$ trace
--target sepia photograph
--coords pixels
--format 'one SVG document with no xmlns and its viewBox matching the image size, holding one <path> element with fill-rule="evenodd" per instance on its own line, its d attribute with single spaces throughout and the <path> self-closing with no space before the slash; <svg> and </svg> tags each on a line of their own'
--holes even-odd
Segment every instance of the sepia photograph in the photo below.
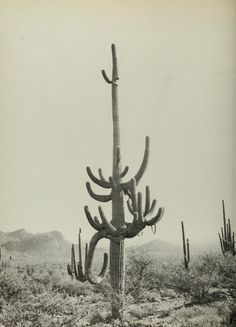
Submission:
<svg viewBox="0 0 236 327">
<path fill-rule="evenodd" d="M 236 326 L 236 79 L 236 0 L 86 0 L 0 0 L 0 263 L 0 327 L 225 327 Z"/>
</svg>

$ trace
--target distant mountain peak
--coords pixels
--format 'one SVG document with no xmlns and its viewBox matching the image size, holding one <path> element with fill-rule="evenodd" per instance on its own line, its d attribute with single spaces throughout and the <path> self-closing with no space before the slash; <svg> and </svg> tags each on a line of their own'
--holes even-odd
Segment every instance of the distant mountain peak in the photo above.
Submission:
<svg viewBox="0 0 236 327">
<path fill-rule="evenodd" d="M 27 237 L 30 237 L 34 234 L 29 233 L 23 228 L 10 232 L 6 233 L 3 234 L 7 235 L 7 237 L 18 239 L 23 239 Z"/>
<path fill-rule="evenodd" d="M 9 252 L 14 252 L 14 255 L 20 255 L 24 254 L 25 255 L 45 257 L 54 257 L 52 258 L 70 256 L 70 251 L 71 243 L 65 240 L 61 232 L 57 231 L 52 231 L 43 233 L 39 233 L 33 234 L 34 233 L 29 233 L 23 228 L 10 232 L 0 232 L 0 246 L 4 248 Z"/>
</svg>

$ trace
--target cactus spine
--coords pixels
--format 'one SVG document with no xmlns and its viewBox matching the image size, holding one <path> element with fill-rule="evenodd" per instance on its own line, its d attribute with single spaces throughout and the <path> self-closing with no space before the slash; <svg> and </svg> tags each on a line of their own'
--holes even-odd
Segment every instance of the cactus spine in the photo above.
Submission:
<svg viewBox="0 0 236 327">
<path fill-rule="evenodd" d="M 181 222 L 182 235 L 183 249 L 184 265 L 186 270 L 188 270 L 189 266 L 190 258 L 190 253 L 189 238 L 185 239 L 185 234 L 184 223 L 182 220 Z"/>
<path fill-rule="evenodd" d="M 124 238 L 132 238 L 136 236 L 147 226 L 151 226 L 153 231 L 156 231 L 156 223 L 160 220 L 164 213 L 164 208 L 160 207 L 155 215 L 154 212 L 156 205 L 156 200 L 150 201 L 150 190 L 147 185 L 146 189 L 144 209 L 142 195 L 140 192 L 136 193 L 136 188 L 147 167 L 149 155 L 149 137 L 146 137 L 146 144 L 143 159 L 139 169 L 132 179 L 125 182 L 122 181 L 128 171 L 129 167 L 127 166 L 122 170 L 121 160 L 120 139 L 119 119 L 118 104 L 118 79 L 119 81 L 117 58 L 115 45 L 113 43 L 111 47 L 112 53 L 112 78 L 109 79 L 104 69 L 102 75 L 105 81 L 111 86 L 112 104 L 113 138 L 113 150 L 112 175 L 106 179 L 100 167 L 98 170 L 99 177 L 94 176 L 89 166 L 86 168 L 88 175 L 93 182 L 101 187 L 111 190 L 108 195 L 100 195 L 93 192 L 89 182 L 86 183 L 87 190 L 90 196 L 94 199 L 101 202 L 106 202 L 111 201 L 112 205 L 112 217 L 108 219 L 100 205 L 98 208 L 100 218 L 91 216 L 88 206 L 84 207 L 85 214 L 91 226 L 97 231 L 92 238 L 89 245 L 85 266 L 85 279 L 94 284 L 99 283 L 105 275 L 107 266 L 108 257 L 107 253 L 104 253 L 104 259 L 101 273 L 96 277 L 92 272 L 92 266 L 95 247 L 100 239 L 105 238 L 110 239 L 110 282 L 115 295 L 112 305 L 112 317 L 115 319 L 121 319 L 122 309 L 122 301 L 124 293 L 125 279 L 124 242 Z M 132 217 L 132 222 L 125 221 L 125 205 L 127 205 Z M 125 196 L 128 198 L 125 204 Z M 72 266 L 76 267 L 74 262 Z M 74 251 L 72 255 L 74 259 Z"/>
<path fill-rule="evenodd" d="M 224 200 L 222 200 L 223 220 L 223 227 L 221 227 L 221 233 L 222 234 L 218 233 L 220 241 L 221 249 L 224 256 L 225 256 L 228 254 L 235 256 L 236 253 L 235 248 L 235 233 L 233 232 L 231 232 L 231 223 L 229 218 L 226 222 L 225 206 Z"/>
</svg>

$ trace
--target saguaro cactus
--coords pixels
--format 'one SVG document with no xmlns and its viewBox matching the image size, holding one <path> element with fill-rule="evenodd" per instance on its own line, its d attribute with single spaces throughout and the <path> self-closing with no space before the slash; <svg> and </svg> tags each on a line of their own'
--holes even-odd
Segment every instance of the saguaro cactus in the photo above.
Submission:
<svg viewBox="0 0 236 327">
<path fill-rule="evenodd" d="M 184 223 L 182 220 L 181 222 L 182 235 L 183 247 L 184 264 L 184 265 L 187 270 L 188 270 L 189 266 L 190 258 L 190 252 L 189 241 L 188 237 L 186 240 L 185 237 Z"/>
<path fill-rule="evenodd" d="M 221 248 L 223 255 L 231 254 L 231 255 L 235 256 L 236 253 L 235 248 L 235 233 L 233 232 L 231 232 L 231 223 L 229 218 L 227 222 L 226 220 L 225 207 L 224 200 L 222 200 L 223 220 L 223 227 L 221 227 L 221 233 L 218 233 L 220 241 Z"/>
<path fill-rule="evenodd" d="M 95 248 L 100 239 L 105 238 L 110 239 L 110 282 L 113 290 L 117 296 L 115 301 L 112 304 L 112 317 L 115 319 L 121 319 L 122 301 L 124 291 L 125 275 L 124 248 L 124 242 L 125 238 L 132 238 L 139 234 L 146 226 L 155 227 L 157 223 L 162 217 L 164 212 L 164 208 L 159 208 L 156 214 L 153 214 L 156 206 L 156 200 L 150 201 L 150 188 L 146 186 L 145 203 L 143 210 L 143 198 L 140 192 L 136 193 L 136 188 L 147 167 L 149 155 L 149 146 L 150 142 L 149 137 L 146 137 L 146 144 L 143 159 L 140 167 L 134 177 L 124 183 L 123 180 L 129 169 L 128 165 L 122 170 L 121 160 L 120 139 L 119 119 L 118 104 L 118 80 L 119 80 L 116 49 L 113 43 L 111 47 L 112 53 L 112 77 L 110 80 L 104 70 L 102 70 L 102 75 L 105 81 L 111 86 L 112 102 L 113 138 L 113 153 L 112 174 L 109 178 L 105 178 L 101 169 L 98 169 L 99 178 L 95 176 L 89 167 L 86 168 L 88 175 L 93 182 L 101 187 L 110 190 L 108 195 L 100 195 L 93 192 L 89 181 L 86 185 L 89 195 L 94 199 L 100 202 L 106 202 L 111 201 L 112 205 L 112 214 L 111 219 L 107 218 L 100 205 L 98 209 L 101 221 L 96 216 L 93 218 L 89 210 L 88 205 L 84 207 L 85 214 L 91 226 L 97 231 L 92 238 L 89 245 L 85 266 L 85 279 L 94 284 L 100 282 L 105 274 L 107 263 L 107 253 L 104 254 L 104 260 L 101 273 L 96 277 L 92 272 L 92 265 Z M 132 217 L 132 221 L 128 222 L 125 218 L 125 197 L 127 197 L 127 205 Z"/>
</svg>

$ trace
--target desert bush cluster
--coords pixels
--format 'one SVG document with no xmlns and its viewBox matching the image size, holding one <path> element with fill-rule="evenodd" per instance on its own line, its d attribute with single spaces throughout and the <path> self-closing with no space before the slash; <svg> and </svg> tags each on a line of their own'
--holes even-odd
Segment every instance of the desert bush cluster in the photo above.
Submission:
<svg viewBox="0 0 236 327">
<path fill-rule="evenodd" d="M 132 253 L 127 260 L 126 291 L 123 322 L 111 321 L 110 312 L 110 303 L 112 294 L 109 284 L 108 276 L 101 284 L 93 286 L 86 282 L 82 283 L 71 278 L 67 273 L 65 264 L 56 264 L 42 263 L 34 264 L 13 262 L 0 266 L 0 326 L 6 327 L 31 326 L 37 327 L 72 326 L 145 326 L 148 320 L 151 326 L 177 326 L 181 327 L 214 326 L 235 326 L 236 322 L 236 260 L 232 257 L 225 257 L 218 255 L 207 255 L 194 257 L 188 270 L 184 269 L 183 264 L 180 259 L 172 260 L 161 260 L 157 261 L 144 255 Z"/>
</svg>

